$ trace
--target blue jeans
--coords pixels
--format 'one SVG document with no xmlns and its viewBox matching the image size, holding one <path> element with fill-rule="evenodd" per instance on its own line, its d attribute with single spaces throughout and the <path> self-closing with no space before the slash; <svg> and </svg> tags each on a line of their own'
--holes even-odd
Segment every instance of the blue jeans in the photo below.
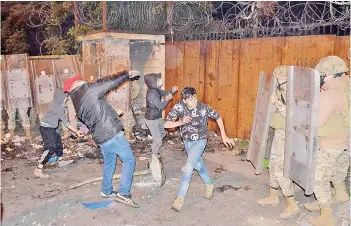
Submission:
<svg viewBox="0 0 351 226">
<path fill-rule="evenodd" d="M 193 170 L 196 169 L 201 178 L 205 184 L 211 184 L 213 183 L 210 177 L 209 176 L 203 161 L 202 156 L 203 152 L 204 152 L 207 141 L 208 140 L 199 140 L 195 141 L 184 141 L 185 149 L 188 155 L 188 157 L 185 165 L 183 169 L 183 173 L 180 184 L 179 190 L 177 196 L 180 197 L 185 198 L 186 194 L 188 190 L 193 173 Z"/>
<path fill-rule="evenodd" d="M 120 133 L 108 141 L 100 145 L 104 160 L 103 178 L 102 187 L 102 192 L 106 194 L 110 194 L 113 189 L 112 183 L 113 175 L 115 174 L 117 154 L 123 163 L 122 168 L 122 172 L 119 184 L 119 188 L 118 193 L 125 195 L 130 195 L 130 191 L 134 172 L 135 164 L 135 159 L 129 143 L 123 133 Z"/>
</svg>

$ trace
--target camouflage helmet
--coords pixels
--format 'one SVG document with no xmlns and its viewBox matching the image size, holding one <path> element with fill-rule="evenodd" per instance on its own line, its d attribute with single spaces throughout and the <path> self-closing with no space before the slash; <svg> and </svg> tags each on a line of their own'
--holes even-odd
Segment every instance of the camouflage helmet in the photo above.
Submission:
<svg viewBox="0 0 351 226">
<path fill-rule="evenodd" d="M 319 62 L 315 68 L 315 69 L 321 73 L 323 73 L 330 74 L 335 76 L 337 74 L 348 72 L 349 70 L 344 60 L 343 61 L 340 57 L 334 56 L 329 56 L 325 58 L 324 58 Z"/>
<path fill-rule="evenodd" d="M 287 66 L 279 66 L 275 68 L 273 72 L 273 76 L 278 79 L 281 80 L 286 80 L 287 76 Z"/>
</svg>

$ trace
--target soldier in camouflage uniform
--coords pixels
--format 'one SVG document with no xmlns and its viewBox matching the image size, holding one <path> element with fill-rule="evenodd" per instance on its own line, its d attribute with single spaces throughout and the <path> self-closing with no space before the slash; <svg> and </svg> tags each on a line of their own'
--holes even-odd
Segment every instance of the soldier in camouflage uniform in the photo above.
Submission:
<svg viewBox="0 0 351 226">
<path fill-rule="evenodd" d="M 320 211 L 322 215 L 315 217 L 311 217 L 307 220 L 313 225 L 324 225 L 328 226 L 334 225 L 333 213 L 332 206 L 349 200 L 344 180 L 345 180 L 349 166 L 349 149 L 350 127 L 350 78 L 345 73 L 348 69 L 344 61 L 338 57 L 331 56 L 321 60 L 322 61 L 315 67 L 321 74 L 321 87 L 318 137 L 318 142 L 319 148 L 317 155 L 315 181 L 315 185 L 314 192 L 318 202 L 309 203 L 305 204 L 305 208 L 311 211 Z M 332 199 L 330 184 L 331 180 L 335 190 L 335 195 Z"/>
<path fill-rule="evenodd" d="M 31 139 L 30 123 L 30 119 L 27 113 L 28 110 L 30 105 L 30 100 L 27 98 L 18 98 L 14 99 L 10 99 L 9 109 L 7 109 L 8 119 L 8 127 L 10 134 L 10 140 L 12 140 L 14 136 L 14 130 L 16 126 L 16 110 L 18 110 L 19 115 L 21 119 L 22 125 L 25 130 L 26 134 L 26 139 Z"/>
<path fill-rule="evenodd" d="M 268 197 L 256 201 L 262 205 L 279 205 L 279 200 L 278 189 L 280 187 L 286 200 L 287 206 L 279 216 L 281 218 L 287 218 L 296 214 L 299 212 L 299 208 L 295 200 L 294 193 L 294 186 L 292 180 L 283 176 L 284 161 L 285 133 L 286 102 L 287 66 L 280 66 L 275 69 L 273 73 L 273 79 L 277 79 L 277 92 L 272 94 L 271 99 L 272 108 L 274 112 L 271 119 L 270 126 L 275 129 L 275 134 L 273 139 L 269 167 L 269 179 L 270 191 Z"/>
<path fill-rule="evenodd" d="M 26 54 L 20 54 L 18 55 L 9 55 L 5 56 L 7 73 L 6 74 L 6 82 L 7 100 L 7 104 L 6 108 L 8 116 L 8 127 L 10 134 L 10 140 L 12 140 L 14 136 L 14 130 L 16 126 L 16 115 L 17 109 L 21 120 L 22 125 L 25 130 L 26 134 L 26 139 L 31 139 L 30 124 L 30 119 L 27 113 L 30 107 L 32 107 L 31 92 L 29 79 L 29 75 L 27 69 L 23 69 L 24 68 L 22 64 L 27 61 Z M 21 87 L 21 90 L 18 90 L 18 87 L 14 87 L 16 83 L 14 83 L 13 76 L 10 72 L 14 70 L 19 70 L 22 69 L 22 78 L 26 80 L 25 82 L 23 79 L 23 85 L 27 85 L 25 87 Z M 14 94 L 21 94 L 15 96 Z"/>
</svg>

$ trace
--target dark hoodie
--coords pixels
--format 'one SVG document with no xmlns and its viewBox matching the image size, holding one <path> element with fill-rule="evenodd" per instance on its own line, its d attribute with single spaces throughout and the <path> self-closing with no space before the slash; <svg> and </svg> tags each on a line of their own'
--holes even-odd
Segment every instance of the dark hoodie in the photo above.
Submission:
<svg viewBox="0 0 351 226">
<path fill-rule="evenodd" d="M 67 119 L 65 114 L 64 101 L 67 96 L 63 91 L 62 89 L 58 88 L 55 91 L 52 102 L 49 104 L 48 109 L 43 118 L 41 125 L 45 127 L 57 128 L 58 126 L 59 121 L 61 121 L 67 128 L 69 125 L 69 123 Z"/>
<path fill-rule="evenodd" d="M 145 119 L 150 120 L 154 120 L 158 119 L 162 117 L 162 110 L 165 108 L 169 101 L 165 100 L 161 101 L 161 97 L 166 97 L 169 93 L 161 89 L 157 86 L 157 79 L 161 78 L 161 73 L 157 74 L 153 73 L 145 75 L 144 80 L 148 88 L 146 96 L 146 110 Z M 173 95 L 172 91 L 170 93 Z"/>
</svg>

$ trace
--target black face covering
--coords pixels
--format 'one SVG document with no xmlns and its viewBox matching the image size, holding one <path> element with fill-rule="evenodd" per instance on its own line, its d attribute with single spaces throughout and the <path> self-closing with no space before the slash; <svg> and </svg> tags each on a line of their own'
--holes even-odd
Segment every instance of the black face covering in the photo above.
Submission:
<svg viewBox="0 0 351 226">
<path fill-rule="evenodd" d="M 320 89 L 325 83 L 326 74 L 322 74 L 321 76 L 320 74 Z"/>
<path fill-rule="evenodd" d="M 340 77 L 346 72 L 339 72 L 341 73 L 336 73 L 334 74 L 334 78 L 339 77 Z"/>
</svg>

